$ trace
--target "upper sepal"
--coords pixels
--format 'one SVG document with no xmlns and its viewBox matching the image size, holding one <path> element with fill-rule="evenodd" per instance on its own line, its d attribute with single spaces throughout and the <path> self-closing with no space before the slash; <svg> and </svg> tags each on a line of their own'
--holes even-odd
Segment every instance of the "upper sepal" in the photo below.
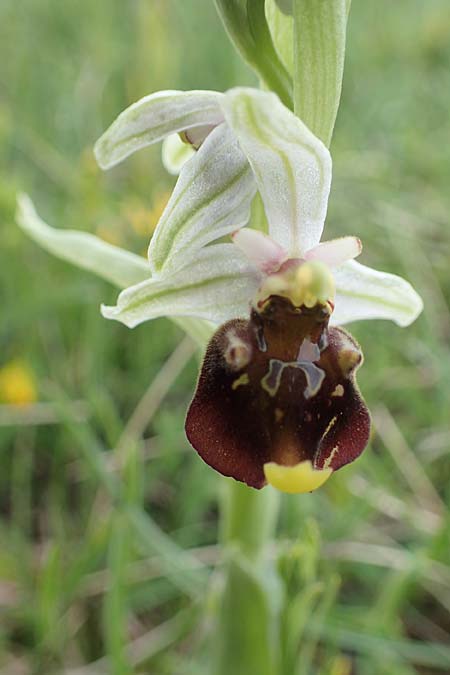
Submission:
<svg viewBox="0 0 450 675">
<path fill-rule="evenodd" d="M 319 243 L 326 215 L 331 181 L 331 157 L 326 147 L 273 93 L 247 88 L 236 88 L 227 92 L 221 102 L 226 121 L 234 133 L 253 170 L 254 176 L 263 201 L 269 225 L 269 235 L 288 252 L 291 257 L 301 256 Z"/>
</svg>

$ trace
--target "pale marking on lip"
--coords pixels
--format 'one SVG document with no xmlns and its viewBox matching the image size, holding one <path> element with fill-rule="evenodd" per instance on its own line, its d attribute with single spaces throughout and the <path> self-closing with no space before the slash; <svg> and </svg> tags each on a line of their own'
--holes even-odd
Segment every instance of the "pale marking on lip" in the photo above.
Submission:
<svg viewBox="0 0 450 675">
<path fill-rule="evenodd" d="M 261 385 L 265 391 L 267 391 L 270 396 L 274 397 L 277 393 L 281 383 L 282 374 L 286 368 L 290 367 L 302 370 L 305 376 L 307 384 L 303 394 L 306 399 L 310 399 L 318 393 L 325 377 L 325 372 L 320 368 L 311 362 L 302 362 L 298 361 L 288 362 L 284 362 L 277 359 L 270 359 L 269 364 L 269 370 L 261 381 Z"/>
<path fill-rule="evenodd" d="M 228 343 L 224 354 L 225 360 L 232 369 L 239 370 L 248 365 L 251 358 L 251 346 L 239 337 L 234 330 L 229 330 L 226 334 L 226 339 Z"/>
<path fill-rule="evenodd" d="M 269 364 L 269 369 L 267 373 L 261 381 L 261 385 L 266 392 L 271 396 L 274 397 L 278 391 L 281 381 L 282 373 L 287 364 L 277 359 L 270 359 Z"/>
<path fill-rule="evenodd" d="M 276 408 L 275 411 L 275 416 L 276 422 L 280 422 L 283 418 L 285 414 L 284 411 L 279 408 Z"/>
<path fill-rule="evenodd" d="M 323 469 L 328 469 L 335 456 L 339 452 L 339 447 L 337 444 L 333 449 L 330 454 L 324 462 Z M 334 426 L 337 421 L 338 417 L 336 414 L 330 421 L 322 437 L 321 441 L 323 441 Z"/>
<path fill-rule="evenodd" d="M 235 390 L 240 386 L 247 385 L 249 382 L 249 377 L 247 373 L 243 373 L 240 377 L 233 381 L 232 385 L 232 389 Z"/>
<path fill-rule="evenodd" d="M 329 432 L 335 424 L 337 420 L 337 416 L 334 416 L 330 421 L 322 437 L 322 439 L 326 437 Z"/>
<path fill-rule="evenodd" d="M 298 352 L 297 361 L 308 362 L 314 362 L 320 360 L 320 351 L 319 346 L 315 343 L 311 342 L 307 337 L 302 342 Z"/>
<path fill-rule="evenodd" d="M 265 340 L 264 333 L 262 327 L 258 327 L 255 332 L 256 339 L 258 346 L 258 347 L 261 352 L 266 352 L 267 350 L 267 344 Z"/>
<path fill-rule="evenodd" d="M 331 463 L 336 455 L 339 451 L 339 445 L 335 446 L 330 454 L 324 463 L 323 468 L 324 469 L 329 469 L 331 464 Z"/>
</svg>

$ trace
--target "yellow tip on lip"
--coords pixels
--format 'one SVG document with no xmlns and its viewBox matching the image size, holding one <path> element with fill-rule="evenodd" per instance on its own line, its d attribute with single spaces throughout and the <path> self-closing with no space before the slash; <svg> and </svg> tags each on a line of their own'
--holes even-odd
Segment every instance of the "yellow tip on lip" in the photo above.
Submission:
<svg viewBox="0 0 450 675">
<path fill-rule="evenodd" d="M 292 494 L 311 492 L 323 485 L 333 473 L 333 469 L 314 469 L 310 460 L 305 460 L 293 466 L 287 466 L 278 464 L 274 462 L 269 462 L 264 465 L 264 471 L 267 482 L 274 487 L 281 491 Z"/>
</svg>

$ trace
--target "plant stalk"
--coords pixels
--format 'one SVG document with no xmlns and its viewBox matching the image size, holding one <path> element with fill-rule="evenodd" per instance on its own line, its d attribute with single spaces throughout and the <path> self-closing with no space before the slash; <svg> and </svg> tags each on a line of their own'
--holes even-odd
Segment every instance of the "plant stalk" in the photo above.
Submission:
<svg viewBox="0 0 450 675">
<path fill-rule="evenodd" d="M 279 583 L 270 554 L 269 546 L 274 537 L 279 507 L 279 494 L 270 487 L 258 491 L 226 478 L 222 508 L 222 526 L 221 537 L 224 553 L 224 577 L 219 607 L 214 675 L 246 675 L 253 673 L 260 675 L 277 675 L 279 641 L 277 617 L 281 603 Z"/>
</svg>

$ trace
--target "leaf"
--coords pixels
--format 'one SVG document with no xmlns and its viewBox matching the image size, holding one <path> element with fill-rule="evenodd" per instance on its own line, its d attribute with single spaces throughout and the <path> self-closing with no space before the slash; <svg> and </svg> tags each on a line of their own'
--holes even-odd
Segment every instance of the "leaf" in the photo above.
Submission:
<svg viewBox="0 0 450 675">
<path fill-rule="evenodd" d="M 89 271 L 121 288 L 136 284 L 150 277 L 150 268 L 147 261 L 141 257 L 110 244 L 89 233 L 72 230 L 62 230 L 53 228 L 47 225 L 37 214 L 33 204 L 27 195 L 20 195 L 18 199 L 17 223 L 28 235 L 49 252 L 80 267 Z"/>
<path fill-rule="evenodd" d="M 126 575 L 126 566 L 130 559 L 131 539 L 132 532 L 126 519 L 122 513 L 116 511 L 113 519 L 107 555 L 108 569 L 110 581 L 103 602 L 103 619 L 102 623 L 106 652 L 113 665 L 113 675 L 132 675 L 132 667 L 125 651 L 128 639 L 128 618 L 129 610 L 127 600 Z"/>
<path fill-rule="evenodd" d="M 245 225 L 249 221 L 251 204 L 256 190 L 254 179 L 246 158 L 240 149 L 236 139 L 228 127 L 222 124 L 209 135 L 197 153 L 183 168 L 171 197 L 153 235 L 149 249 L 149 259 L 151 268 L 155 274 L 178 268 L 197 251 L 207 244 Z"/>
<path fill-rule="evenodd" d="M 169 276 L 148 280 L 127 289 L 120 294 L 116 307 L 102 307 L 102 313 L 107 318 L 119 320 L 129 327 L 133 327 L 147 320 L 162 316 L 194 316 L 218 323 L 222 323 L 231 318 L 248 315 L 250 301 L 258 287 L 259 279 L 256 271 L 238 251 L 233 244 L 219 244 L 202 249 L 186 266 Z"/>
<path fill-rule="evenodd" d="M 345 650 L 359 654 L 364 654 L 370 657 L 374 655 L 378 656 L 383 653 L 391 658 L 396 657 L 405 661 L 421 666 L 438 669 L 444 672 L 448 672 L 450 668 L 450 648 L 446 643 L 403 639 L 392 639 L 345 628 L 348 622 L 348 615 L 342 614 L 336 619 L 318 623 L 312 618 L 306 626 L 306 634 L 319 637 L 329 645 L 335 645 Z"/>
<path fill-rule="evenodd" d="M 129 506 L 124 509 L 124 514 L 134 535 L 137 549 L 141 551 L 147 558 L 153 556 L 162 564 L 162 575 L 172 582 L 174 586 L 193 599 L 198 599 L 203 592 L 208 579 L 208 573 L 198 559 L 188 551 L 183 549 L 153 521 L 149 514 L 136 506 Z"/>
<path fill-rule="evenodd" d="M 223 120 L 219 105 L 222 94 L 211 91 L 160 91 L 143 98 L 133 104 L 121 113 L 97 142 L 94 149 L 97 161 L 102 169 L 107 169 L 115 165 L 136 151 L 161 140 L 171 134 L 199 126 L 220 124 Z"/>
<path fill-rule="evenodd" d="M 332 316 L 332 323 L 340 325 L 362 319 L 389 319 L 401 326 L 406 326 L 410 324 L 416 319 L 423 309 L 423 303 L 420 297 L 410 284 L 401 277 L 372 269 L 354 261 L 349 261 L 334 271 L 336 286 L 336 303 L 334 312 Z"/>
<path fill-rule="evenodd" d="M 276 92 L 285 105 L 292 108 L 292 81 L 290 76 L 275 49 L 265 14 L 265 0 L 215 0 L 216 7 L 228 34 L 235 47 L 242 57 L 256 72 L 266 85 L 268 89 Z"/>
<path fill-rule="evenodd" d="M 236 88 L 226 93 L 222 103 L 226 118 L 251 166 L 264 204 L 269 226 L 269 235 L 287 251 L 291 257 L 302 256 L 305 252 L 319 243 L 325 219 L 331 180 L 331 156 L 320 140 L 314 136 L 300 120 L 284 106 L 274 94 L 247 88 Z"/>
</svg>

